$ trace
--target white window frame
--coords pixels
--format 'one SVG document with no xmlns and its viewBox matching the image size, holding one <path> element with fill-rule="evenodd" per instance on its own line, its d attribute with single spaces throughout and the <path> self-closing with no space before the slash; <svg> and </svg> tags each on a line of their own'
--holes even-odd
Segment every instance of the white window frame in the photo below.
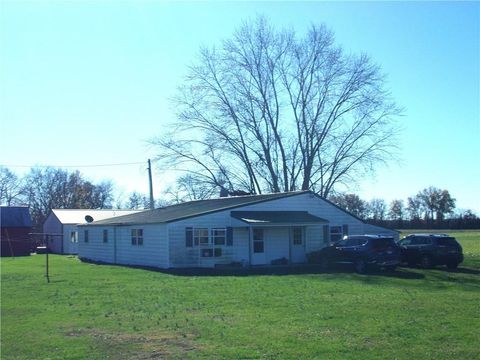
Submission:
<svg viewBox="0 0 480 360">
<path fill-rule="evenodd" d="M 132 228 L 131 231 L 131 245 L 134 246 L 143 246 L 143 236 L 144 238 L 143 229 L 141 228 Z"/>
<path fill-rule="evenodd" d="M 226 228 L 212 228 L 211 231 L 211 243 L 214 247 L 221 246 L 226 246 L 227 230 Z M 216 244 L 216 240 L 219 239 L 223 238 L 223 243 Z M 215 232 L 223 232 L 223 235 L 219 234 L 215 234 Z"/>
<path fill-rule="evenodd" d="M 333 243 L 339 241 L 343 239 L 343 226 L 341 225 L 337 226 L 337 225 L 333 226 L 330 226 L 330 241 Z M 338 230 L 339 231 L 334 231 L 334 230 Z M 335 241 L 334 238 L 335 238 L 337 239 Z M 337 238 L 335 237 L 339 237 Z"/>
<path fill-rule="evenodd" d="M 213 228 L 203 227 L 197 227 L 199 228 L 192 227 L 192 231 L 193 247 L 197 247 L 199 250 L 199 258 L 216 258 L 215 253 L 215 249 L 220 249 L 221 255 L 216 257 L 223 257 L 223 250 L 222 249 L 227 247 L 227 227 L 217 227 Z M 212 256 L 202 256 L 202 254 L 211 252 Z M 224 240 L 217 244 L 215 242 L 221 239 Z"/>
<path fill-rule="evenodd" d="M 298 246 L 304 245 L 303 244 L 304 242 L 303 229 L 304 228 L 296 226 L 292 228 L 293 245 Z M 296 237 L 296 235 L 300 235 L 300 238 Z"/>
<path fill-rule="evenodd" d="M 193 228 L 193 240 L 194 246 L 198 246 L 202 247 L 209 246 L 210 244 L 210 232 L 209 228 Z M 198 245 L 195 244 L 199 243 L 198 244 Z"/>
<path fill-rule="evenodd" d="M 265 253 L 265 232 L 263 228 L 254 228 L 253 231 L 253 253 L 257 254 L 261 254 Z M 255 251 L 255 246 L 257 242 L 262 242 L 262 250 L 261 252 L 257 251 Z"/>
</svg>

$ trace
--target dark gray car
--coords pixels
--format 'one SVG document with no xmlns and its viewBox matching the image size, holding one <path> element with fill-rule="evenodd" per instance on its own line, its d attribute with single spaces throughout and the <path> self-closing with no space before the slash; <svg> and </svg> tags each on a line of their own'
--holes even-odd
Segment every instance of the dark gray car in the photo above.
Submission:
<svg viewBox="0 0 480 360">
<path fill-rule="evenodd" d="M 402 261 L 411 265 L 419 265 L 424 268 L 430 268 L 436 265 L 445 265 L 451 269 L 455 269 L 463 260 L 463 251 L 461 246 L 454 237 L 449 236 L 446 234 L 412 234 L 398 241 L 401 251 Z"/>
<path fill-rule="evenodd" d="M 400 251 L 393 238 L 374 235 L 353 235 L 346 237 L 342 240 L 308 255 L 309 262 L 313 263 L 317 263 L 326 268 L 334 264 L 353 264 L 356 272 L 363 273 L 370 267 L 382 268 L 393 271 L 400 262 Z"/>
</svg>

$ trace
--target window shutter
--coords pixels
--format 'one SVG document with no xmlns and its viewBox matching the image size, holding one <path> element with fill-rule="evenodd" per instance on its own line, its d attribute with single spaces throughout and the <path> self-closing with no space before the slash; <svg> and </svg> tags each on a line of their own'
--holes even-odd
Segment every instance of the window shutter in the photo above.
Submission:
<svg viewBox="0 0 480 360">
<path fill-rule="evenodd" d="M 233 228 L 231 227 L 227 227 L 226 230 L 226 245 L 229 246 L 233 246 Z"/>
<path fill-rule="evenodd" d="M 343 236 L 349 235 L 348 234 L 348 224 L 343 224 L 342 228 Z"/>
<path fill-rule="evenodd" d="M 186 230 L 186 234 L 185 232 L 186 238 L 186 247 L 193 247 L 193 229 L 191 227 L 187 227 Z"/>
<path fill-rule="evenodd" d="M 324 243 L 328 243 L 330 242 L 329 229 L 329 225 L 324 225 L 323 228 L 323 237 Z"/>
</svg>

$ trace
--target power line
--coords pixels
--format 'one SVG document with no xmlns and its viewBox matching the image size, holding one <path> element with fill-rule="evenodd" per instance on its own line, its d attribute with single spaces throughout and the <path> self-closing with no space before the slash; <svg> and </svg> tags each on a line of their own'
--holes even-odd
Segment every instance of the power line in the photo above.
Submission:
<svg viewBox="0 0 480 360">
<path fill-rule="evenodd" d="M 82 168 L 103 167 L 124 166 L 145 164 L 144 160 L 143 162 L 118 163 L 102 164 L 80 165 L 18 165 L 4 164 L 0 164 L 0 166 L 6 167 L 17 168 L 50 168 L 48 167 L 55 168 Z"/>
</svg>

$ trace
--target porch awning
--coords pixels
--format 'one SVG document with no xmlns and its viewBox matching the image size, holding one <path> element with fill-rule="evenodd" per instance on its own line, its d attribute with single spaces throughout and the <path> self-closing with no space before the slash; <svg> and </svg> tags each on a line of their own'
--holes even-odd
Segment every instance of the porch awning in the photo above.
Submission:
<svg viewBox="0 0 480 360">
<path fill-rule="evenodd" d="M 231 211 L 231 217 L 252 225 L 270 225 L 293 224 L 328 224 L 328 220 L 315 216 L 305 211 Z"/>
</svg>

